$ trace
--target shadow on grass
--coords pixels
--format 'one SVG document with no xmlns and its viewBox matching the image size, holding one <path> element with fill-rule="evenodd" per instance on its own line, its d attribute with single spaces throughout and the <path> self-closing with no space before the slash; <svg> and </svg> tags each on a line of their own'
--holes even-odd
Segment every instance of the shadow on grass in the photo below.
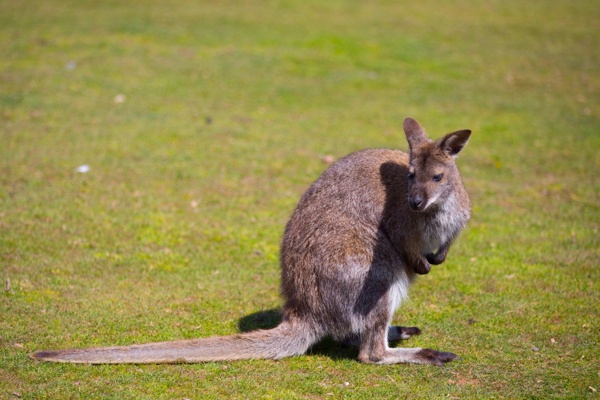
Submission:
<svg viewBox="0 0 600 400">
<path fill-rule="evenodd" d="M 358 355 L 358 349 L 338 342 L 328 337 L 322 340 L 310 348 L 306 354 L 322 355 L 330 358 L 334 360 L 347 359 L 351 359 L 356 360 Z M 281 321 L 281 313 L 279 309 L 271 309 L 254 313 L 241 318 L 238 324 L 239 332 L 247 332 L 259 329 L 271 329 L 277 326 Z"/>
</svg>

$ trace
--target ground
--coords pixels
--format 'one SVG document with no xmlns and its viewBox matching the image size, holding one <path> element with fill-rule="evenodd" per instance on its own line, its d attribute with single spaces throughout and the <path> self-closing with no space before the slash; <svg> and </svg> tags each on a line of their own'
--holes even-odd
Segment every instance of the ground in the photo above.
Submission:
<svg viewBox="0 0 600 400">
<path fill-rule="evenodd" d="M 598 398 L 600 389 L 599 312 L 600 138 L 599 9 L 594 2 L 557 0 L 543 2 L 459 0 L 453 3 L 373 1 L 129 1 L 45 1 L 15 2 L 0 0 L 0 264 L 3 291 L 0 295 L 0 398 L 500 398 Z M 452 351 L 462 358 L 441 368 L 415 365 L 375 366 L 357 363 L 356 350 L 326 340 L 305 356 L 277 361 L 249 361 L 192 365 L 96 366 L 37 363 L 26 356 L 40 349 L 127 344 L 227 334 L 274 324 L 280 304 L 278 252 L 283 227 L 302 193 L 332 160 L 366 147 L 407 148 L 400 124 L 407 115 L 419 120 L 433 137 L 468 127 L 474 134 L 457 161 L 473 203 L 473 218 L 444 262 L 414 284 L 409 301 L 398 310 L 394 323 L 420 327 L 424 333 L 400 345 Z"/>
</svg>

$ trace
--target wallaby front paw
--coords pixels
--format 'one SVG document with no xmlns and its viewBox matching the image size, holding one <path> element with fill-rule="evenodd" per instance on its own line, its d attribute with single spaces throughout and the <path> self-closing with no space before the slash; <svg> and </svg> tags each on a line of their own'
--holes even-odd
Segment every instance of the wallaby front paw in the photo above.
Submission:
<svg viewBox="0 0 600 400">
<path fill-rule="evenodd" d="M 420 257 L 419 261 L 415 264 L 413 268 L 416 273 L 419 274 L 424 275 L 429 273 L 431 269 L 431 265 L 425 258 L 421 257 Z"/>
<path fill-rule="evenodd" d="M 444 262 L 445 260 L 445 254 L 440 254 L 439 252 L 436 254 L 430 253 L 425 256 L 427 261 L 432 265 L 438 265 Z"/>
</svg>

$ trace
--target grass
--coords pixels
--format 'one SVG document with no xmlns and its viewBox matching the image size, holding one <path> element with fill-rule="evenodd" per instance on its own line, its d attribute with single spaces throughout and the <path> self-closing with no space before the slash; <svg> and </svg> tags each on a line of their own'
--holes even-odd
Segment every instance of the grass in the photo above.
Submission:
<svg viewBox="0 0 600 400">
<path fill-rule="evenodd" d="M 4 290 L 0 294 L 0 398 L 562 398 L 600 398 L 599 304 L 600 146 L 599 10 L 595 2 L 554 0 L 535 2 L 458 0 L 449 5 L 427 0 L 418 2 L 293 1 L 145 2 L 0 1 L 0 263 Z M 192 365 L 77 366 L 33 362 L 26 354 L 40 349 L 125 344 L 235 333 L 244 322 L 261 321 L 254 313 L 278 308 L 278 249 L 283 227 L 300 195 L 325 167 L 323 155 L 341 156 L 365 147 L 406 147 L 400 124 L 405 115 L 417 118 L 434 136 L 465 127 L 475 132 L 459 163 L 474 205 L 472 222 L 451 251 L 448 260 L 414 285 L 410 301 L 399 309 L 394 322 L 421 327 L 425 334 L 404 344 L 453 351 L 463 358 L 442 368 L 415 365 L 371 366 L 355 362 L 356 351 L 326 340 L 308 355 L 276 362 L 263 360 Z M 73 172 L 82 164 L 90 165 L 89 173 Z"/>
</svg>

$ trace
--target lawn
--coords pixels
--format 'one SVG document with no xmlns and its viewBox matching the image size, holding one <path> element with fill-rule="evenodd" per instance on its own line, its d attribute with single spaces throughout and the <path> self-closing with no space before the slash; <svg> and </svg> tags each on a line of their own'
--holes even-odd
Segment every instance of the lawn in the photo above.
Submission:
<svg viewBox="0 0 600 400">
<path fill-rule="evenodd" d="M 572 0 L 524 1 L 302 1 L 16 1 L 0 1 L 0 399 L 79 398 L 151 399 L 304 398 L 600 399 L 600 8 L 595 1 Z M 115 345 L 229 334 L 275 324 L 280 300 L 278 252 L 284 226 L 302 192 L 328 166 L 323 160 L 368 147 L 407 148 L 401 125 L 407 115 L 418 119 L 433 137 L 466 127 L 474 132 L 458 163 L 473 204 L 473 218 L 444 263 L 416 281 L 409 300 L 396 313 L 394 323 L 422 328 L 423 334 L 400 345 L 410 347 L 429 347 L 459 354 L 462 358 L 443 367 L 411 365 L 375 366 L 356 362 L 357 351 L 326 339 L 304 356 L 276 361 L 261 360 L 187 365 L 84 366 L 34 362 L 27 354 L 42 349 Z"/>
</svg>

